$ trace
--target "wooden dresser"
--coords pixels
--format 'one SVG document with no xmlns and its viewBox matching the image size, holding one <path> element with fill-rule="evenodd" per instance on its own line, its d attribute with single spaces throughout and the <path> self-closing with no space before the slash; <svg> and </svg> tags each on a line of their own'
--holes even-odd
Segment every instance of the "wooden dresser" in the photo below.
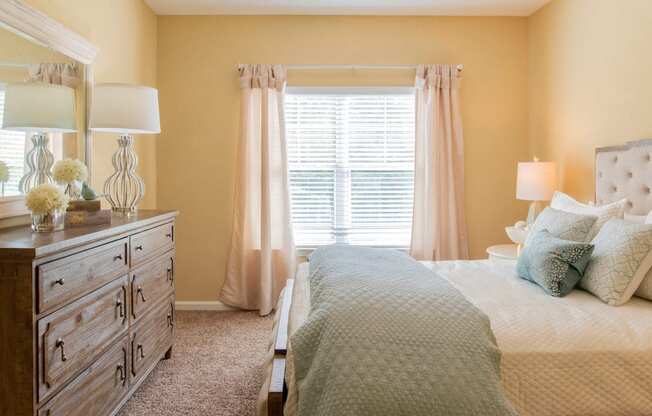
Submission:
<svg viewBox="0 0 652 416">
<path fill-rule="evenodd" d="M 175 311 L 174 306 L 175 212 L 141 210 L 132 217 L 113 216 L 111 225 L 72 228 L 49 234 L 33 234 L 27 226 L 0 229 L 0 415 L 27 416 L 98 416 L 115 414 L 162 358 L 170 358 L 174 336 Z"/>
</svg>

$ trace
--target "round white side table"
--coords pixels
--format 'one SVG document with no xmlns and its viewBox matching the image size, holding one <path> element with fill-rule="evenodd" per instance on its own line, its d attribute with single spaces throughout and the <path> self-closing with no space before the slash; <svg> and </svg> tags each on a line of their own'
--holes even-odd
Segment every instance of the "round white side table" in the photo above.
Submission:
<svg viewBox="0 0 652 416">
<path fill-rule="evenodd" d="M 501 245 L 496 245 L 489 247 L 486 251 L 488 255 L 489 260 L 496 261 L 515 261 L 518 257 L 518 246 L 515 244 L 503 244 Z"/>
</svg>

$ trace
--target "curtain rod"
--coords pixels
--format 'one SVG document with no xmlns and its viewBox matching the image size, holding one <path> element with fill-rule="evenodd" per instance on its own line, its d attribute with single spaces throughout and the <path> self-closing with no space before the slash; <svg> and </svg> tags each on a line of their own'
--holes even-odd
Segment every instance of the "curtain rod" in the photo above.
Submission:
<svg viewBox="0 0 652 416">
<path fill-rule="evenodd" d="M 7 67 L 24 68 L 28 68 L 29 66 L 29 64 L 19 63 L 14 62 L 0 61 L 0 67 Z"/>
<path fill-rule="evenodd" d="M 284 67 L 290 70 L 306 70 L 329 69 L 349 69 L 353 70 L 358 69 L 417 69 L 417 64 L 403 65 L 394 65 L 372 64 L 364 64 L 360 65 L 356 64 L 348 64 L 344 65 L 340 64 L 289 64 Z M 461 65 L 457 65 L 457 70 L 462 71 L 464 66 L 460 64 Z"/>
</svg>

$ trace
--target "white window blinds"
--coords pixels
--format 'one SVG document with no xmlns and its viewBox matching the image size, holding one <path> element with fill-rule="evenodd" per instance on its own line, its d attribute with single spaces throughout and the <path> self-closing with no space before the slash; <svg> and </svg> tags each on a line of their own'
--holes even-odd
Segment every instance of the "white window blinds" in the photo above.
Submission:
<svg viewBox="0 0 652 416">
<path fill-rule="evenodd" d="M 9 168 L 10 174 L 10 178 L 4 188 L 5 192 L 4 196 L 19 195 L 18 187 L 19 179 L 23 176 L 24 168 L 25 136 L 25 132 L 9 131 L 0 129 L 0 161 L 6 163 Z M 4 88 L 0 84 L 0 125 L 1 127 L 4 111 L 4 107 L 5 97 Z"/>
<path fill-rule="evenodd" d="M 285 108 L 293 224 L 297 247 L 313 247 L 337 242 L 358 245 L 397 247 L 409 247 L 410 240 L 413 200 L 414 150 L 414 97 L 412 89 L 353 89 L 304 88 L 288 90 Z"/>
</svg>

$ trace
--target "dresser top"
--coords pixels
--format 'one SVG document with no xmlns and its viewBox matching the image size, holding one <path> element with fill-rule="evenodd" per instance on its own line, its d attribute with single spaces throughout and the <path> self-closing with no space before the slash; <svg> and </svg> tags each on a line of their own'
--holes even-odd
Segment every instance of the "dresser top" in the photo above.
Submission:
<svg viewBox="0 0 652 416">
<path fill-rule="evenodd" d="M 139 210 L 131 216 L 125 216 L 112 213 L 111 224 L 93 225 L 82 227 L 72 227 L 50 233 L 34 233 L 28 225 L 0 229 L 0 254 L 35 257 L 41 257 L 72 248 L 126 233 L 155 224 L 171 221 L 178 215 L 178 211 L 146 210 Z"/>
</svg>

